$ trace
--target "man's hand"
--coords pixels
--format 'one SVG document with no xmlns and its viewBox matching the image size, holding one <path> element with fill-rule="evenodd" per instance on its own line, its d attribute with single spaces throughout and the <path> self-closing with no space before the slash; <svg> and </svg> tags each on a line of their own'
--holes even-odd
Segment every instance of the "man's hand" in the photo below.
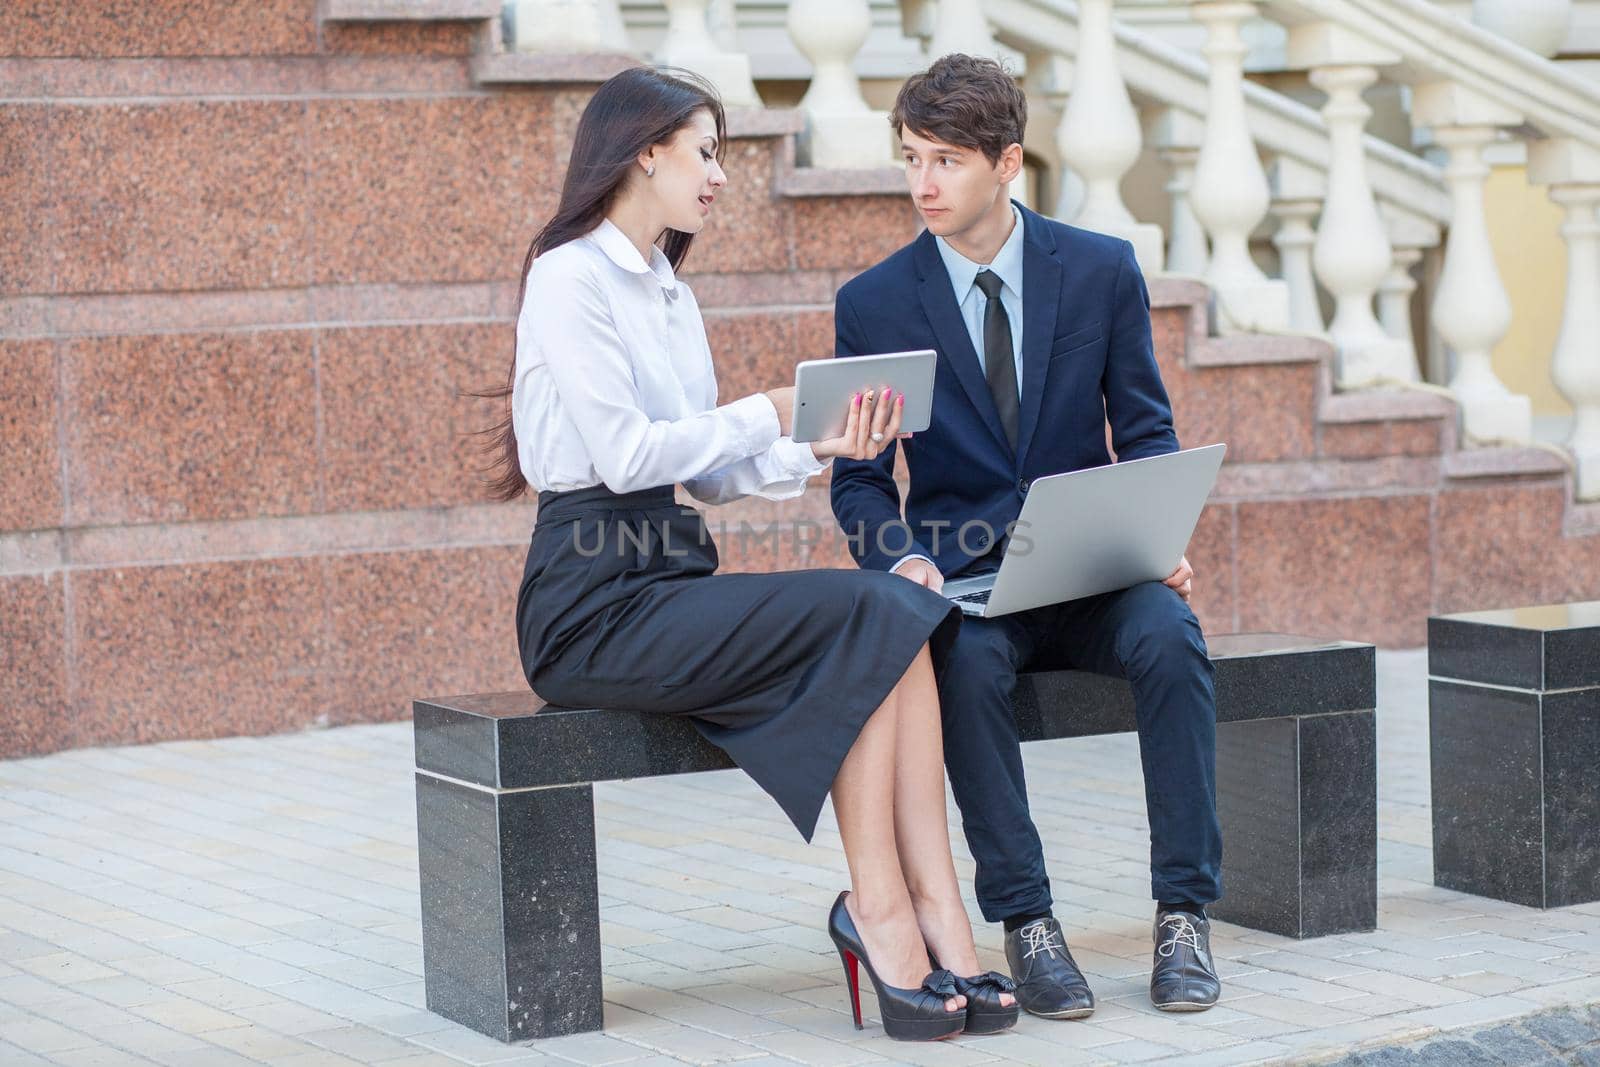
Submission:
<svg viewBox="0 0 1600 1067">
<path fill-rule="evenodd" d="M 1191 595 L 1194 572 L 1186 556 L 1181 559 L 1177 568 L 1170 576 L 1163 580 L 1163 584 L 1175 590 L 1182 599 L 1187 602 Z"/>
<path fill-rule="evenodd" d="M 944 577 L 937 567 L 922 559 L 909 559 L 892 572 L 907 578 L 937 593 L 942 592 Z"/>
</svg>

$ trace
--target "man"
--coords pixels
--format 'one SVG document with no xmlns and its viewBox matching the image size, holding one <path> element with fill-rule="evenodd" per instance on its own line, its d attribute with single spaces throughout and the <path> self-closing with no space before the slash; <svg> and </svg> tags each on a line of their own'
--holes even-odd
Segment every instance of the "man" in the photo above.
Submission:
<svg viewBox="0 0 1600 1067">
<path fill-rule="evenodd" d="M 994 569 L 1033 477 L 1107 464 L 1106 423 L 1118 461 L 1169 453 L 1179 448 L 1152 348 L 1147 289 L 1128 242 L 1050 221 L 1011 202 L 1007 190 L 1022 170 L 1026 99 L 1000 64 L 954 53 L 904 84 L 890 118 L 903 147 L 908 185 L 927 232 L 840 289 L 835 307 L 838 356 L 927 348 L 939 351 L 932 425 L 903 444 L 911 480 L 904 521 L 894 477 L 895 443 L 874 461 L 836 461 L 831 504 L 861 566 L 895 572 L 938 591 L 946 577 Z M 1215 716 L 1211 666 L 1199 625 L 1187 606 L 1193 575 L 1186 558 L 1170 578 L 1111 593 L 991 619 L 968 617 L 940 671 L 947 767 L 976 865 L 976 892 L 985 920 L 1005 923 L 1007 955 L 1024 1009 L 1049 1018 L 1081 1018 L 1093 1012 L 1094 995 L 1073 960 L 1054 915 L 1039 835 L 1029 814 L 1017 726 L 1008 701 L 1019 669 L 1074 668 L 1128 678 L 1134 694 L 1151 833 L 1152 890 L 1156 902 L 1151 998 L 1163 1011 L 1203 1011 L 1219 997 L 1204 906 L 1220 896 L 1221 842 L 1214 801 Z M 1028 530 L 1027 538 L 1039 547 L 1049 531 Z"/>
</svg>

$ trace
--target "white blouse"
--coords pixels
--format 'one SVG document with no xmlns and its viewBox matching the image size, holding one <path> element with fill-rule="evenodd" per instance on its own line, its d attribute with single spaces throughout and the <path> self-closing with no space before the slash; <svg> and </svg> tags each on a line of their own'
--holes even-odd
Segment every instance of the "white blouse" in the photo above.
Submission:
<svg viewBox="0 0 1600 1067">
<path fill-rule="evenodd" d="M 765 394 L 756 394 L 719 407 L 710 351 L 700 310 L 687 284 L 677 281 L 663 251 L 653 248 L 649 265 L 621 230 L 607 219 L 585 236 L 541 254 L 532 265 L 518 322 L 512 412 L 522 474 L 534 490 L 569 490 L 602 484 L 619 493 L 681 483 L 698 500 L 716 504 L 752 494 L 775 500 L 800 496 L 808 478 L 824 469 L 809 446 L 781 436 L 777 412 Z"/>
</svg>

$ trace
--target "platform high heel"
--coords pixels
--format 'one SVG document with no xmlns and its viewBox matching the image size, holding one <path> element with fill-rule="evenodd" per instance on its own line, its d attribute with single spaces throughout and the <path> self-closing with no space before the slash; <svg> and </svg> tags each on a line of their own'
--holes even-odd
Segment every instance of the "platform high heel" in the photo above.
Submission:
<svg viewBox="0 0 1600 1067">
<path fill-rule="evenodd" d="M 1020 1006 L 1014 997 L 1012 1005 L 1005 1005 L 1001 1000 L 1001 994 L 1015 994 L 1015 982 L 1009 977 L 993 970 L 968 977 L 953 975 L 956 991 L 967 998 L 965 1033 L 979 1035 L 999 1033 L 1015 1025 L 1019 1017 Z M 940 966 L 936 956 L 930 950 L 929 957 L 930 965 L 937 970 Z"/>
<path fill-rule="evenodd" d="M 875 989 L 885 1033 L 894 1040 L 927 1041 L 944 1039 L 962 1032 L 967 1020 L 966 1008 L 950 1011 L 944 1006 L 947 1000 L 958 995 L 955 976 L 944 970 L 935 970 L 926 977 L 921 987 L 911 989 L 888 986 L 880 980 L 867 955 L 859 934 L 845 906 L 847 891 L 839 895 L 829 915 L 828 932 L 839 952 L 844 967 L 856 1029 L 863 1029 L 859 990 L 859 967 L 864 968 Z"/>
</svg>

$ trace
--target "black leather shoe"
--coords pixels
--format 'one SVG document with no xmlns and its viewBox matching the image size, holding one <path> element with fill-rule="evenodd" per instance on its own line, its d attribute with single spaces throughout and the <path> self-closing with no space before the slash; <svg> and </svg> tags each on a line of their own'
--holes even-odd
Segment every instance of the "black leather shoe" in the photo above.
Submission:
<svg viewBox="0 0 1600 1067">
<path fill-rule="evenodd" d="M 1221 988 L 1209 946 L 1209 919 L 1183 911 L 1158 909 L 1154 926 L 1155 947 L 1150 988 L 1151 1000 L 1159 1010 L 1171 1012 L 1190 1012 L 1206 1010 L 1218 1002 Z"/>
<path fill-rule="evenodd" d="M 1050 1019 L 1077 1019 L 1089 1016 L 1094 1011 L 1094 995 L 1066 947 L 1059 923 L 1053 916 L 1033 921 L 1005 935 L 1005 951 L 1016 985 L 1015 995 L 1022 1008 L 1031 1014 Z"/>
</svg>

